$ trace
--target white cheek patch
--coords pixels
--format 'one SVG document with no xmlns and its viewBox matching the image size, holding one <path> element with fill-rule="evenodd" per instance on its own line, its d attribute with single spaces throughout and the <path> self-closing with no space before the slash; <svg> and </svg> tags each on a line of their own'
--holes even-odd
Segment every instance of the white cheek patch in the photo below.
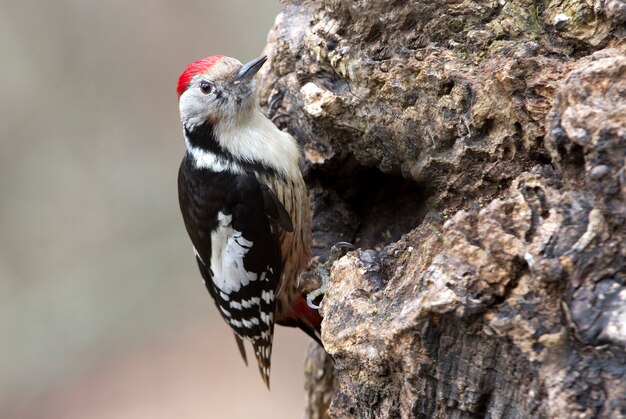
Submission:
<svg viewBox="0 0 626 419">
<path fill-rule="evenodd" d="M 192 126 L 200 125 L 206 120 L 208 108 L 208 105 L 206 101 L 199 93 L 196 89 L 190 88 L 192 89 L 185 90 L 179 99 L 179 109 L 182 123 Z"/>
<path fill-rule="evenodd" d="M 213 283 L 219 289 L 221 293 L 228 295 L 239 290 L 258 278 L 257 273 L 246 271 L 244 264 L 244 258 L 254 243 L 244 238 L 241 232 L 234 230 L 230 224 L 231 216 L 220 213 L 218 215 L 219 225 L 211 234 L 212 251 L 211 258 L 211 268 L 213 272 Z"/>
</svg>

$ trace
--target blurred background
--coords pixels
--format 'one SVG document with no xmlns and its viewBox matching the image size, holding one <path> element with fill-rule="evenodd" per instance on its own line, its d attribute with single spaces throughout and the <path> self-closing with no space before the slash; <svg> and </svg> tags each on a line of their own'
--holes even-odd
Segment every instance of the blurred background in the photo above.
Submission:
<svg viewBox="0 0 626 419">
<path fill-rule="evenodd" d="M 241 360 L 232 334 L 219 317 L 198 273 L 178 208 L 176 186 L 177 167 L 184 152 L 175 91 L 177 78 L 188 63 L 208 55 L 225 54 L 247 61 L 259 55 L 279 8 L 278 0 L 255 1 L 252 8 L 250 0 L 120 1 L 66 1 L 0 0 L 0 418 L 298 418 L 303 412 L 303 356 L 310 339 L 294 329 L 277 328 L 272 367 L 272 391 L 268 393 L 254 365 L 247 369 Z"/>
</svg>

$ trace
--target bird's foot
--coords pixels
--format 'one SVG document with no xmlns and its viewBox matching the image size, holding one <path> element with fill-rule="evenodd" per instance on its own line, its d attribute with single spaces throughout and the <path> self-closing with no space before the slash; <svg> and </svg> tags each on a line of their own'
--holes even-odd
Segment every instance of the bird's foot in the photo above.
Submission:
<svg viewBox="0 0 626 419">
<path fill-rule="evenodd" d="M 268 100 L 267 105 L 267 117 L 271 119 L 276 118 L 276 112 L 280 107 L 282 103 L 282 99 L 284 98 L 285 93 L 281 91 L 277 91 L 279 92 L 274 92 Z"/>
<path fill-rule="evenodd" d="M 348 251 L 356 249 L 355 246 L 347 242 L 339 242 L 331 247 L 328 259 L 315 270 L 308 273 L 321 279 L 321 287 L 307 294 L 306 298 L 308 306 L 314 309 L 319 309 L 320 306 L 314 303 L 314 300 L 326 293 L 330 277 L 330 271 L 334 263 Z"/>
</svg>

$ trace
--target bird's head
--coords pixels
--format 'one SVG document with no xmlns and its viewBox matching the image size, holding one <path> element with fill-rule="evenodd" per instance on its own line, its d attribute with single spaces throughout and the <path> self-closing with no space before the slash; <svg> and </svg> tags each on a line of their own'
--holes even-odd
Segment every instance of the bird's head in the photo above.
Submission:
<svg viewBox="0 0 626 419">
<path fill-rule="evenodd" d="M 262 56 L 244 64 L 233 58 L 222 56 L 212 56 L 196 61 L 188 66 L 179 78 L 177 90 L 182 123 L 188 129 L 207 123 L 214 125 L 222 123 L 236 124 L 238 119 L 247 115 L 257 106 L 254 97 L 254 76 L 266 61 L 267 57 Z"/>
</svg>

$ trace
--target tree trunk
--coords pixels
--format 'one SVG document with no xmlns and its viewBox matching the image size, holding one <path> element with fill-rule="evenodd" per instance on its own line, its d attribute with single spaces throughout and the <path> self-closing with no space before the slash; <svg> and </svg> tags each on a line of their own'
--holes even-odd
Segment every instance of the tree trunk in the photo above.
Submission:
<svg viewBox="0 0 626 419">
<path fill-rule="evenodd" d="M 626 417 L 626 5 L 623 0 L 469 1 L 336 0 L 288 0 L 271 33 L 267 50 L 270 58 L 260 80 L 261 99 L 277 124 L 300 140 L 314 211 L 314 247 L 322 260 L 333 242 L 348 240 L 360 247 L 335 263 L 322 308 L 322 341 L 332 360 L 319 348 L 311 347 L 307 365 L 308 418 L 487 417 Z"/>
</svg>

